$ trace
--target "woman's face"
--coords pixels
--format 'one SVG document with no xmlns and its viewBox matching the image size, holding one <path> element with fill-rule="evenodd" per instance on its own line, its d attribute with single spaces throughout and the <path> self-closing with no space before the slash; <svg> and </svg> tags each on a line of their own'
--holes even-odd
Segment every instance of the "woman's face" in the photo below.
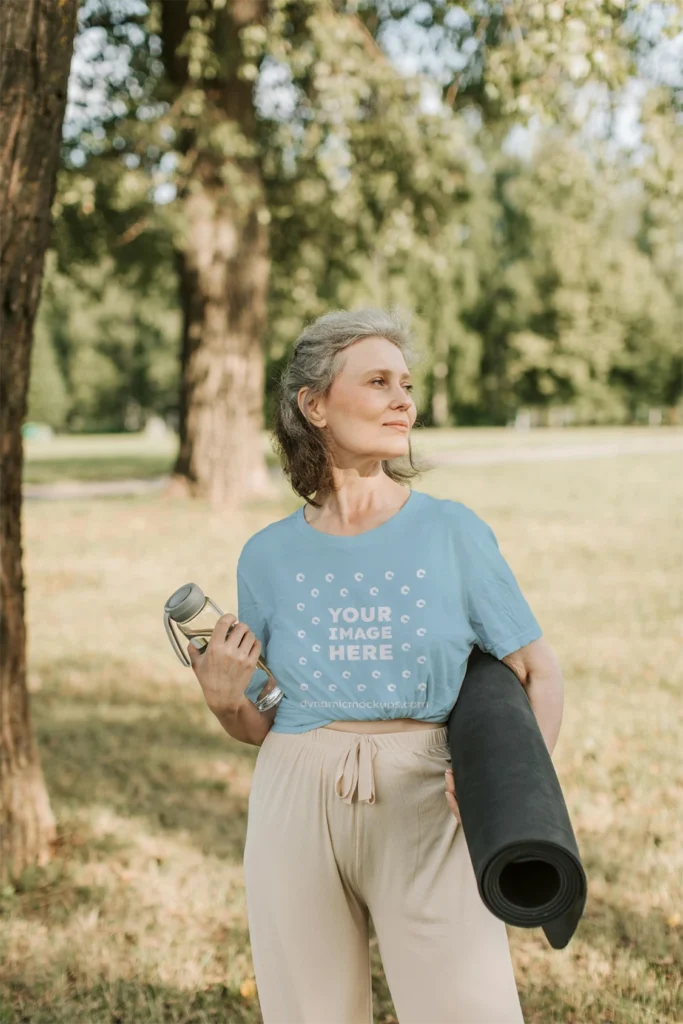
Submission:
<svg viewBox="0 0 683 1024">
<path fill-rule="evenodd" d="M 334 380 L 328 397 L 312 399 L 306 411 L 309 421 L 325 433 L 338 465 L 346 465 L 350 459 L 388 460 L 398 458 L 409 451 L 409 434 L 418 413 L 411 395 L 412 379 L 401 350 L 386 338 L 373 335 L 353 343 L 343 353 L 344 365 Z M 407 423 L 407 429 L 403 430 L 387 425 L 392 421 Z M 299 394 L 299 404 L 303 411 L 306 389 L 302 388 Z"/>
</svg>

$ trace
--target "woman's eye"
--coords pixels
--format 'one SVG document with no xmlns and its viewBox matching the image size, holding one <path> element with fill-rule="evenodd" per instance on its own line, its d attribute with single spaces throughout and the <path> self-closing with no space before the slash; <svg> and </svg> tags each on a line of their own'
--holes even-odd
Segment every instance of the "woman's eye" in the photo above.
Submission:
<svg viewBox="0 0 683 1024">
<path fill-rule="evenodd" d="M 411 391 L 415 388 L 414 387 L 413 385 L 404 385 L 404 386 L 407 390 Z M 372 383 L 378 382 L 376 381 L 384 382 L 382 378 L 377 378 L 372 381 Z"/>
</svg>

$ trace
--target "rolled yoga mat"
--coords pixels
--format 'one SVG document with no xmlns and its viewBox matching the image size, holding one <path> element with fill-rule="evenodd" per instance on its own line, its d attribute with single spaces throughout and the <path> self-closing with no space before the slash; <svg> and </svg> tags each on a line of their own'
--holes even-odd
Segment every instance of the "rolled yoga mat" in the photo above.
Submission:
<svg viewBox="0 0 683 1024">
<path fill-rule="evenodd" d="M 450 714 L 447 727 L 453 773 L 462 826 L 482 900 L 494 915 L 513 926 L 530 928 L 541 926 L 552 948 L 564 948 L 573 936 L 586 904 L 587 883 L 561 787 L 526 691 L 513 671 L 496 658 L 474 646 L 456 704 Z"/>
</svg>

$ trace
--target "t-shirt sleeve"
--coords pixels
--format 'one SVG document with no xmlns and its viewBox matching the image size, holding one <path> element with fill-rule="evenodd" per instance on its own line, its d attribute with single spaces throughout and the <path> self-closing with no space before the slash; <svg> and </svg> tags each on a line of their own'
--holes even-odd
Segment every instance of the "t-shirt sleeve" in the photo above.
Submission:
<svg viewBox="0 0 683 1024">
<path fill-rule="evenodd" d="M 465 577 L 470 623 L 479 641 L 480 649 L 500 659 L 542 636 L 542 630 L 530 607 L 522 593 L 511 569 L 501 552 L 494 531 L 473 511 L 462 506 L 466 513 L 464 518 L 466 526 L 462 536 L 463 554 L 466 569 Z"/>
<path fill-rule="evenodd" d="M 244 622 L 252 631 L 261 644 L 261 656 L 267 664 L 267 648 L 269 636 L 269 632 L 265 609 L 262 604 L 259 606 L 243 574 L 238 567 L 237 576 L 238 609 L 237 618 L 239 622 Z M 269 675 L 263 670 L 256 667 L 244 694 L 252 701 L 257 700 L 261 690 L 269 680 Z"/>
</svg>

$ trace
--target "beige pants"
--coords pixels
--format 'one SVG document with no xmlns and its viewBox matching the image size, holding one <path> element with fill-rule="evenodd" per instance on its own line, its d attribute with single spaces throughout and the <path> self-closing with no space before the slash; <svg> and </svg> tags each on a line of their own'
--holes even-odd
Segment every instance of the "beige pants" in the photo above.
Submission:
<svg viewBox="0 0 683 1024">
<path fill-rule="evenodd" d="M 302 734 L 269 733 L 259 751 L 252 782 L 244 860 L 248 919 L 256 982 L 264 1024 L 373 1024 L 368 917 L 372 917 L 387 982 L 400 1024 L 523 1024 L 505 924 L 488 910 L 479 895 L 464 833 L 445 801 L 444 770 L 451 765 L 445 726 L 431 729 L 369 735 L 318 728 Z"/>
</svg>

